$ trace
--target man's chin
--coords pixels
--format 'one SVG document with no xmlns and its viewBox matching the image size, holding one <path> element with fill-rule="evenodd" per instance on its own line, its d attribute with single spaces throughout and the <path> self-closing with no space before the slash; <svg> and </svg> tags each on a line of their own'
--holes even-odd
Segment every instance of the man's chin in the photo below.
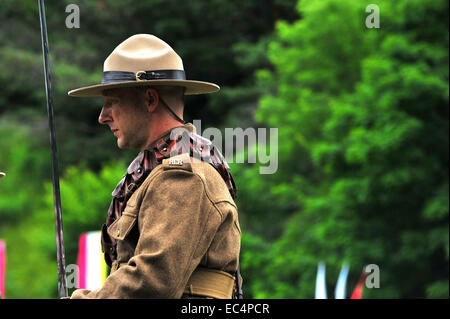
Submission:
<svg viewBox="0 0 450 319">
<path fill-rule="evenodd" d="M 124 142 L 119 138 L 117 140 L 117 145 L 119 149 L 126 149 L 128 148 Z"/>
<path fill-rule="evenodd" d="M 130 143 L 125 143 L 122 139 L 118 138 L 117 143 L 118 148 L 121 149 L 127 149 L 134 150 L 139 149 L 139 147 L 131 145 L 128 144 Z"/>
</svg>

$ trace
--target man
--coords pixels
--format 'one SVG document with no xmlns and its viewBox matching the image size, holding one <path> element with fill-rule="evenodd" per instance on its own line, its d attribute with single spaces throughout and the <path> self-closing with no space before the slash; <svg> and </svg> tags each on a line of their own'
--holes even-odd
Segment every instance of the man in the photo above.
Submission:
<svg viewBox="0 0 450 319">
<path fill-rule="evenodd" d="M 129 38 L 116 47 L 105 61 L 102 83 L 70 91 L 69 96 L 103 96 L 104 102 L 98 121 L 108 126 L 116 137 L 118 147 L 136 149 L 141 151 L 113 192 L 113 197 L 102 232 L 102 246 L 106 261 L 111 267 L 111 272 L 102 287 L 96 290 L 80 289 L 75 291 L 70 298 L 236 298 L 240 289 L 239 263 L 240 231 L 235 200 L 236 188 L 228 166 L 222 156 L 209 141 L 196 134 L 193 125 L 183 121 L 183 98 L 185 94 L 211 93 L 220 90 L 216 84 L 185 79 L 182 60 L 168 44 L 152 35 L 139 34 Z"/>
</svg>

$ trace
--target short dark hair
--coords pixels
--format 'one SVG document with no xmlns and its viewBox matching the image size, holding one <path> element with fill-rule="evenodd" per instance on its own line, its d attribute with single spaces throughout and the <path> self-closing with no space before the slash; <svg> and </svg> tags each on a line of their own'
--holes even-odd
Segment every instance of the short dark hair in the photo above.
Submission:
<svg viewBox="0 0 450 319">
<path fill-rule="evenodd" d="M 149 85 L 145 85 L 147 86 L 137 87 L 143 89 L 144 93 L 146 89 L 150 88 L 154 88 L 160 95 L 165 96 L 173 96 L 177 98 L 180 102 L 184 102 L 184 95 L 186 88 L 181 86 L 158 85 L 153 85 L 151 86 Z"/>
<path fill-rule="evenodd" d="M 184 94 L 187 88 L 180 86 L 157 85 L 145 85 L 143 86 L 137 86 L 132 88 L 135 90 L 136 99 L 135 103 L 140 103 L 140 99 L 144 93 L 147 89 L 152 88 L 156 90 L 158 94 L 164 97 L 173 96 L 175 99 L 178 107 L 184 107 Z"/>
<path fill-rule="evenodd" d="M 171 96 L 175 98 L 176 105 L 171 105 L 171 107 L 175 107 L 180 108 L 184 107 L 184 94 L 187 88 L 180 86 L 156 85 L 143 85 L 139 86 L 136 86 L 120 88 L 114 88 L 105 90 L 104 92 L 111 91 L 121 91 L 126 94 L 129 94 L 134 106 L 139 109 L 143 106 L 143 100 L 144 94 L 147 89 L 152 88 L 156 90 L 158 94 L 164 97 Z"/>
</svg>

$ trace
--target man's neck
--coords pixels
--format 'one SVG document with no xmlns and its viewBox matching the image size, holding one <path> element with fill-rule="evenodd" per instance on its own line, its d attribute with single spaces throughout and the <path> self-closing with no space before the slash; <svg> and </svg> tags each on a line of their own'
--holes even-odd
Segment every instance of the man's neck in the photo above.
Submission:
<svg viewBox="0 0 450 319">
<path fill-rule="evenodd" d="M 183 124 L 179 122 L 170 119 L 162 123 L 158 123 L 158 125 L 152 126 L 151 125 L 150 133 L 148 141 L 145 146 L 140 150 L 143 151 L 147 149 L 159 139 L 168 133 L 168 132 L 177 127 L 183 126 Z"/>
</svg>

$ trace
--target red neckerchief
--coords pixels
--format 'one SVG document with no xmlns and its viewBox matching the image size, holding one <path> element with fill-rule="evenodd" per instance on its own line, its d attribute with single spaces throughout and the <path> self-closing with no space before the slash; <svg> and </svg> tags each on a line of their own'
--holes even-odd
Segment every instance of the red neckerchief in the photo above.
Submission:
<svg viewBox="0 0 450 319">
<path fill-rule="evenodd" d="M 102 248 L 105 255 L 105 260 L 109 266 L 117 259 L 116 240 L 108 235 L 106 230 L 116 219 L 120 218 L 128 200 L 156 166 L 162 163 L 162 160 L 171 156 L 189 152 L 190 156 L 209 163 L 217 170 L 225 182 L 233 199 L 236 198 L 236 194 L 237 190 L 228 165 L 219 150 L 215 148 L 212 142 L 190 131 L 185 126 L 181 126 L 169 131 L 155 141 L 147 150 L 140 152 L 138 156 L 132 161 L 127 170 L 127 172 L 112 193 L 113 198 L 108 211 L 106 222 L 102 227 Z M 186 141 L 190 145 L 184 145 Z"/>
</svg>

